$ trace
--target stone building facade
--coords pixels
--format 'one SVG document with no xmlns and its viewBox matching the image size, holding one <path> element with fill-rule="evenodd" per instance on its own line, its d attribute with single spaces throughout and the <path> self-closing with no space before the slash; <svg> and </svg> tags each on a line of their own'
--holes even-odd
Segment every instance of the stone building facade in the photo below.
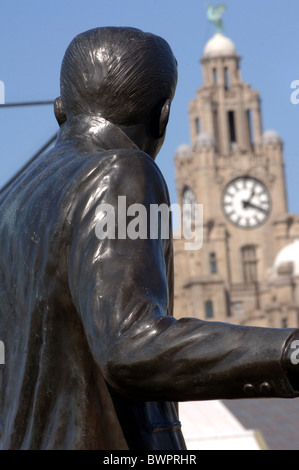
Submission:
<svg viewBox="0 0 299 470">
<path fill-rule="evenodd" d="M 281 137 L 274 130 L 262 131 L 260 94 L 241 79 L 240 58 L 232 41 L 221 33 L 217 33 L 206 43 L 202 59 L 203 85 L 197 92 L 189 107 L 191 145 L 180 145 L 176 151 L 175 160 L 178 201 L 180 205 L 203 204 L 203 245 L 199 250 L 185 250 L 185 239 L 174 239 L 175 269 L 175 317 L 194 316 L 202 319 L 260 326 L 287 327 L 299 325 L 299 215 L 288 213 L 284 167 L 283 144 Z M 192 225 L 195 221 L 193 209 L 184 214 Z"/>
</svg>

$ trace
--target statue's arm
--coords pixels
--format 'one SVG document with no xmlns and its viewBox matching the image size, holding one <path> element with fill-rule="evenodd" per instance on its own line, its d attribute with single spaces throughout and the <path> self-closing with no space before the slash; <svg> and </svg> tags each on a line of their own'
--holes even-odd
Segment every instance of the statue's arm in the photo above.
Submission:
<svg viewBox="0 0 299 470">
<path fill-rule="evenodd" d="M 100 204 L 112 204 L 115 209 L 116 222 L 119 215 L 117 208 L 117 195 L 126 196 L 128 205 L 135 203 L 143 204 L 149 211 L 149 205 L 168 203 L 166 186 L 155 164 L 144 154 L 137 152 L 129 156 L 126 152 L 98 179 L 89 180 L 86 193 L 82 200 L 78 194 L 77 206 L 73 212 L 73 233 L 69 256 L 69 281 L 72 297 L 82 321 L 91 352 L 107 381 L 120 393 L 132 398 L 146 400 L 174 400 L 178 401 L 207 399 L 238 398 L 257 396 L 296 397 L 281 362 L 286 343 L 295 330 L 237 326 L 215 322 L 207 322 L 194 318 L 175 319 L 167 315 L 168 297 L 167 275 L 164 254 L 169 248 L 169 241 L 160 239 L 109 239 L 101 240 L 96 236 L 95 228 L 102 215 Z"/>
</svg>

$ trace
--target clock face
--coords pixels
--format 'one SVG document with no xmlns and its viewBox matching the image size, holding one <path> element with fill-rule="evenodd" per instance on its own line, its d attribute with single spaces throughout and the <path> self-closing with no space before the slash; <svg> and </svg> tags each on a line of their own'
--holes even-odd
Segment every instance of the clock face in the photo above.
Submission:
<svg viewBox="0 0 299 470">
<path fill-rule="evenodd" d="M 193 223 L 195 219 L 195 208 L 196 198 L 194 193 L 191 188 L 187 187 L 186 187 L 183 192 L 182 202 L 183 204 L 183 214 L 187 221 Z"/>
<path fill-rule="evenodd" d="M 225 188 L 222 198 L 222 207 L 225 215 L 231 223 L 241 228 L 249 229 L 254 228 L 264 223 L 269 216 L 271 209 L 271 201 L 269 193 L 264 185 L 258 180 L 252 177 L 243 176 L 245 177 L 239 177 L 231 181 Z"/>
</svg>

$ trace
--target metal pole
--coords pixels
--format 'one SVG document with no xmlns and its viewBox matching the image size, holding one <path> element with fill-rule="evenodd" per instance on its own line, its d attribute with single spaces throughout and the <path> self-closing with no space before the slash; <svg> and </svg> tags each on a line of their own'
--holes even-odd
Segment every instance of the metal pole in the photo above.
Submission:
<svg viewBox="0 0 299 470">
<path fill-rule="evenodd" d="M 0 104 L 0 108 L 16 107 L 27 106 L 47 105 L 51 105 L 54 104 L 54 100 L 50 100 L 52 101 L 44 101 L 28 102 L 12 103 L 8 103 Z"/>
<path fill-rule="evenodd" d="M 5 185 L 5 186 L 0 189 L 0 194 L 10 185 L 11 185 L 16 178 L 36 159 L 53 143 L 54 143 L 57 137 L 58 133 L 57 131 L 56 133 L 35 153 L 31 159 L 11 178 Z"/>
</svg>

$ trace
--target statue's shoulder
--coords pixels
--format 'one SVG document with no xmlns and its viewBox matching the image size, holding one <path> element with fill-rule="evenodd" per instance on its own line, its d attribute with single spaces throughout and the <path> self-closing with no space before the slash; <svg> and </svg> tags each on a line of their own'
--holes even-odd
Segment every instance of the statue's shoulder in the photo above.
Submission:
<svg viewBox="0 0 299 470">
<path fill-rule="evenodd" d="M 126 149 L 113 149 L 106 152 L 106 155 L 114 155 L 115 159 L 119 161 L 120 163 L 124 165 L 128 163 L 132 164 L 135 163 L 138 165 L 152 166 L 156 166 L 154 160 L 146 153 L 136 148 L 130 148 Z"/>
<path fill-rule="evenodd" d="M 77 197 L 90 198 L 91 193 L 97 195 L 102 192 L 112 195 L 119 194 L 129 197 L 136 196 L 136 199 L 144 200 L 145 194 L 161 194 L 160 198 L 164 200 L 168 200 L 168 191 L 166 182 L 159 168 L 153 159 L 147 154 L 141 150 L 132 148 L 133 149 L 112 149 L 90 156 L 84 166 L 76 183 L 78 187 L 75 191 Z"/>
<path fill-rule="evenodd" d="M 76 176 L 70 180 L 70 187 L 67 192 L 72 197 L 75 193 L 77 202 L 81 201 L 90 200 L 91 194 L 94 194 L 94 198 L 97 198 L 99 194 L 109 193 L 111 195 L 120 194 L 129 197 L 135 194 L 137 198 L 142 199 L 145 194 L 150 194 L 154 192 L 163 194 L 163 201 L 167 196 L 168 192 L 166 183 L 162 174 L 156 163 L 149 155 L 142 151 L 134 149 L 112 149 L 103 151 L 86 157 L 77 170 Z"/>
<path fill-rule="evenodd" d="M 156 195 L 160 194 L 161 199 L 168 200 L 168 191 L 166 182 L 161 171 L 155 161 L 146 153 L 137 149 L 122 149 L 115 152 L 113 163 L 111 165 L 111 169 L 113 173 L 113 179 L 116 183 L 116 186 L 120 187 L 127 194 L 133 193 L 140 196 L 147 194 Z"/>
<path fill-rule="evenodd" d="M 119 171 L 120 173 L 124 171 L 131 176 L 144 174 L 147 177 L 152 177 L 162 179 L 164 180 L 161 172 L 159 168 L 153 159 L 146 153 L 138 149 L 118 149 L 107 152 L 107 156 L 109 159 L 108 152 L 112 156 L 111 163 L 115 172 Z"/>
</svg>

